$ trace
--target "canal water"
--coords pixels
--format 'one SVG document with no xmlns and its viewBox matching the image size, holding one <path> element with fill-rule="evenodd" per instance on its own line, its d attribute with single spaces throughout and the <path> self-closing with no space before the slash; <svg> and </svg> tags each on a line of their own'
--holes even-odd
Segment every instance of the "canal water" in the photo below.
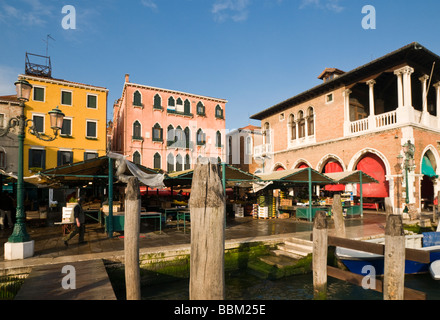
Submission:
<svg viewBox="0 0 440 320">
<path fill-rule="evenodd" d="M 262 280 L 244 271 L 231 273 L 226 275 L 226 300 L 313 300 L 313 293 L 312 274 L 302 275 L 297 275 L 276 280 Z M 328 300 L 383 300 L 383 294 L 370 290 L 366 290 L 361 287 L 350 284 L 346 282 L 329 277 L 328 280 Z M 169 283 L 145 287 L 142 288 L 142 298 L 145 300 L 189 300 L 189 280 L 185 279 Z M 406 277 L 405 282 L 405 286 L 409 288 L 425 292 L 428 300 L 440 300 L 440 281 L 436 281 L 431 278 L 429 274 L 411 275 Z"/>
</svg>

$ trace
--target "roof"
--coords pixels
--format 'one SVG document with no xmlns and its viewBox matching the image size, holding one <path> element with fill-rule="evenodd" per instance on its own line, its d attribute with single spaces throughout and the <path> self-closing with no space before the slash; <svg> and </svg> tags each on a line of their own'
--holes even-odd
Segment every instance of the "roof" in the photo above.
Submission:
<svg viewBox="0 0 440 320">
<path fill-rule="evenodd" d="M 345 73 L 345 72 L 339 69 L 335 68 L 326 68 L 318 77 L 318 79 L 322 79 L 324 78 L 326 74 L 336 74 L 340 75 Z"/>
<path fill-rule="evenodd" d="M 26 79 L 45 82 L 52 83 L 56 83 L 62 85 L 68 85 L 86 88 L 93 89 L 100 91 L 108 91 L 108 89 L 104 87 L 76 82 L 66 80 L 62 79 L 58 79 L 50 77 L 39 76 L 33 75 L 22 75 L 24 74 L 18 76 L 19 79 Z"/>
<path fill-rule="evenodd" d="M 367 75 L 372 75 L 390 68 L 399 66 L 403 63 L 413 64 L 425 71 L 429 74 L 435 61 L 436 65 L 440 65 L 440 57 L 416 42 L 414 42 L 384 56 L 332 79 L 299 94 L 251 116 L 250 119 L 261 120 L 284 110 L 292 106 L 309 100 L 315 97 L 334 90 L 343 86 L 346 86 L 366 78 Z M 440 80 L 440 75 L 437 71 L 433 76 L 436 82 Z"/>
<path fill-rule="evenodd" d="M 320 183 L 331 184 L 335 182 L 331 178 L 326 176 L 311 168 L 303 168 L 301 169 L 294 169 L 281 171 L 277 171 L 269 173 L 256 175 L 263 181 L 269 181 L 290 182 L 305 183 L 309 182 L 309 169 L 311 176 L 311 183 Z"/>
<path fill-rule="evenodd" d="M 360 178 L 362 175 L 362 183 L 378 183 L 378 181 L 374 178 L 367 174 L 363 172 L 358 170 L 358 171 L 335 172 L 333 173 L 326 173 L 324 174 L 333 180 L 338 184 L 359 183 L 360 183 Z"/>
<path fill-rule="evenodd" d="M 0 96 L 0 101 L 4 102 L 17 103 L 17 104 L 20 103 L 19 100 L 18 100 L 16 95 L 7 95 L 3 96 Z"/>
</svg>

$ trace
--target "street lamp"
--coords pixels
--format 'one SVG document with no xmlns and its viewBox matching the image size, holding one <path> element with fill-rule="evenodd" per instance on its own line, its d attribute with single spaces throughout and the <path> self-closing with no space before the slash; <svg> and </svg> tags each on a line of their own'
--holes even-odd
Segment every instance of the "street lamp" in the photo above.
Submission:
<svg viewBox="0 0 440 320">
<path fill-rule="evenodd" d="M 39 139 L 45 141 L 52 141 L 56 139 L 59 131 L 62 127 L 62 123 L 65 115 L 57 108 L 49 112 L 51 125 L 54 132 L 54 137 L 47 137 L 46 135 L 39 133 L 31 119 L 27 119 L 24 113 L 25 102 L 29 101 L 32 88 L 31 84 L 25 80 L 18 80 L 15 84 L 16 87 L 17 97 L 20 103 L 20 115 L 9 119 L 7 127 L 0 130 L 0 137 L 7 135 L 11 129 L 18 127 L 18 160 L 17 183 L 17 197 L 16 220 L 13 231 L 7 242 L 14 244 L 30 242 L 30 237 L 26 231 L 25 220 L 25 215 L 23 203 L 24 195 L 23 163 L 24 155 L 24 147 L 25 129 L 30 123 L 29 132 Z M 32 256 L 33 254 L 33 246 L 32 248 Z"/>
<path fill-rule="evenodd" d="M 405 209 L 403 211 L 404 213 L 408 213 L 409 209 L 408 210 L 409 200 L 409 191 L 408 172 L 413 170 L 414 166 L 414 158 L 415 148 L 414 143 L 413 145 L 409 139 L 408 142 L 403 145 L 404 158 L 403 156 L 398 157 L 399 164 L 404 166 L 402 167 L 405 171 L 406 193 L 405 205 Z"/>
</svg>

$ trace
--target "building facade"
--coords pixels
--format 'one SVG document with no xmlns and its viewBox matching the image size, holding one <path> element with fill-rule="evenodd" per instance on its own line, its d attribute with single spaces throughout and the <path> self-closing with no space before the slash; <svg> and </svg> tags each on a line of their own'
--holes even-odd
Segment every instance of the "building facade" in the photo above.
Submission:
<svg viewBox="0 0 440 320">
<path fill-rule="evenodd" d="M 15 130 L 0 138 L 0 169 L 8 173 L 12 173 L 13 175 L 17 175 L 18 167 L 18 137 L 17 139 L 18 130 Z M 16 117 L 20 115 L 20 109 L 19 102 L 15 96 L 11 95 L 9 96 L 4 96 L 0 97 L 0 131 L 8 126 L 9 120 Z"/>
<path fill-rule="evenodd" d="M 112 138 L 112 151 L 125 155 L 133 162 L 151 168 L 159 169 L 167 172 L 180 171 L 193 168 L 197 158 L 201 156 L 215 158 L 222 162 L 225 157 L 225 112 L 226 100 L 132 83 L 126 74 L 122 95 L 114 104 Z"/>
<path fill-rule="evenodd" d="M 345 72 L 334 68 L 325 70 L 319 77 L 324 83 L 297 95 L 250 117 L 261 121 L 263 136 L 263 144 L 254 147 L 254 157 L 267 156 L 265 172 L 305 167 L 311 167 L 323 173 L 332 172 L 361 170 L 377 179 L 379 184 L 364 185 L 363 193 L 366 204 L 381 202 L 386 198 L 390 199 L 396 213 L 405 206 L 407 192 L 409 201 L 418 211 L 423 210 L 432 202 L 440 187 L 438 176 L 440 172 L 440 158 L 438 149 L 440 141 L 440 73 L 435 66 L 440 64 L 440 57 L 417 43 L 413 43 L 349 72 Z M 412 156 L 414 164 L 408 169 L 408 180 L 399 159 L 410 157 L 403 147 L 409 141 L 416 147 Z M 348 185 L 343 188 L 359 195 L 358 185 Z"/>
<path fill-rule="evenodd" d="M 65 114 L 62 128 L 57 139 L 49 142 L 43 141 L 31 134 L 27 133 L 24 142 L 24 176 L 30 176 L 39 171 L 89 159 L 105 155 L 107 138 L 106 130 L 107 104 L 108 91 L 106 88 L 63 80 L 29 74 L 25 74 L 18 77 L 29 82 L 33 87 L 30 99 L 26 104 L 25 111 L 25 116 L 33 121 L 33 124 L 38 132 L 47 136 L 54 136 L 50 124 L 48 112 L 57 107 Z"/>
</svg>

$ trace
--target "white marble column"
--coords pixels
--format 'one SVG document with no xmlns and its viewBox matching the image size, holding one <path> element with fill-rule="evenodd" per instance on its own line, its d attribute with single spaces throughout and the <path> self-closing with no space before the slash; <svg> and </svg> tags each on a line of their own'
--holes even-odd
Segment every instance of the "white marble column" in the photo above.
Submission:
<svg viewBox="0 0 440 320">
<path fill-rule="evenodd" d="M 369 123 L 369 128 L 370 130 L 374 130 L 376 127 L 375 114 L 375 110 L 374 91 L 374 86 L 376 83 L 376 81 L 374 80 L 370 80 L 365 83 L 369 86 L 369 115 L 368 119 Z"/>
<path fill-rule="evenodd" d="M 412 107 L 412 93 L 411 76 L 413 72 L 414 74 L 414 69 L 408 66 L 404 67 L 403 74 L 404 94 L 404 106 L 407 107 Z"/>
<path fill-rule="evenodd" d="M 402 108 L 403 106 L 403 84 L 402 75 L 403 73 L 401 69 L 397 69 L 399 70 L 394 71 L 394 73 L 397 77 L 398 96 L 398 108 Z"/>
<path fill-rule="evenodd" d="M 350 134 L 350 95 L 352 92 L 351 90 L 347 89 L 343 91 L 344 101 L 344 136 L 346 136 Z"/>
<path fill-rule="evenodd" d="M 427 107 L 427 82 L 429 78 L 429 76 L 428 75 L 424 75 L 418 79 L 422 82 L 422 104 L 423 108 L 422 115 L 422 119 L 421 123 L 427 126 L 429 126 L 429 115 Z"/>
<path fill-rule="evenodd" d="M 397 122 L 401 124 L 415 121 L 414 120 L 414 109 L 412 105 L 412 96 L 411 75 L 414 71 L 413 67 L 406 66 L 396 70 L 394 72 L 397 77 L 398 83 L 398 103 L 399 105 L 397 111 Z"/>
</svg>

